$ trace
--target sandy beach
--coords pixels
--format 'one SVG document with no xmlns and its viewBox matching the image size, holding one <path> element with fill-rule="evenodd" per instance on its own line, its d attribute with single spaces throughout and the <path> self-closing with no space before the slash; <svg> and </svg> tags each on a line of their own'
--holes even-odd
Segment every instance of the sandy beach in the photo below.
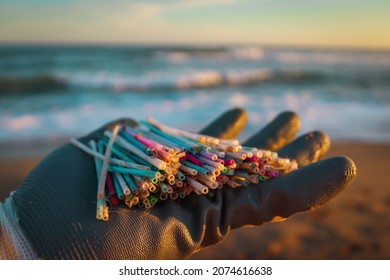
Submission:
<svg viewBox="0 0 390 280">
<path fill-rule="evenodd" d="M 347 155 L 355 161 L 358 171 L 358 175 L 351 187 L 323 207 L 311 212 L 300 213 L 281 223 L 270 223 L 259 227 L 245 228 L 233 231 L 225 240 L 218 244 L 193 255 L 192 259 L 390 259 L 390 185 L 387 175 L 387 169 L 390 163 L 390 144 L 338 143 L 334 143 L 328 156 L 339 155 Z M 27 156 L 12 156 L 12 153 L 5 153 L 7 147 L 3 146 L 0 161 L 0 202 L 4 199 L 10 191 L 14 190 L 29 172 L 49 150 L 41 150 L 39 155 L 32 153 Z M 23 148 L 28 150 L 32 146 Z"/>
</svg>

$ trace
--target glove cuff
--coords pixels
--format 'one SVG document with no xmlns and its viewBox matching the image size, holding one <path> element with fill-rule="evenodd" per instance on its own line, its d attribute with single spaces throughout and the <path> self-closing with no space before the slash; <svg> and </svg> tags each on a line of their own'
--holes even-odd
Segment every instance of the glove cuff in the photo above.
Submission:
<svg viewBox="0 0 390 280">
<path fill-rule="evenodd" d="M 16 211 L 12 199 L 12 194 L 4 203 L 0 203 L 0 259 L 36 259 L 38 258 L 32 248 L 24 233 L 20 227 L 18 223 L 18 219 Z"/>
</svg>

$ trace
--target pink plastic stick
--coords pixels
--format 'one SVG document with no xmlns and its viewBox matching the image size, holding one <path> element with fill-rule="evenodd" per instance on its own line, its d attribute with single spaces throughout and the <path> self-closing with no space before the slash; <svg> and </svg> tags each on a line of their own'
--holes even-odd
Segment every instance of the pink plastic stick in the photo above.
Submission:
<svg viewBox="0 0 390 280">
<path fill-rule="evenodd" d="M 253 157 L 247 158 L 248 161 L 255 161 L 255 162 L 259 161 L 259 158 L 255 155 L 251 156 Z"/>
<path fill-rule="evenodd" d="M 110 195 L 112 205 L 114 205 L 115 206 L 119 204 L 119 202 L 118 198 L 116 194 L 115 188 L 113 183 L 112 178 L 110 173 L 107 173 L 106 181 L 106 185 L 109 193 Z"/>
<path fill-rule="evenodd" d="M 201 166 L 203 165 L 201 161 L 190 153 L 186 153 L 187 160 L 191 162 L 196 165 Z"/>
<path fill-rule="evenodd" d="M 235 163 L 236 162 L 232 159 L 226 159 L 228 160 L 224 160 L 224 164 L 227 165 L 234 165 Z"/>
</svg>

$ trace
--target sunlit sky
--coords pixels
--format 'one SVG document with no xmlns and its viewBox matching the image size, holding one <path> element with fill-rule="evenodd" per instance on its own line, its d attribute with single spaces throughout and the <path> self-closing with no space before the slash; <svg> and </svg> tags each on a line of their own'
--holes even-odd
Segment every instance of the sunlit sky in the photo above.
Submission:
<svg viewBox="0 0 390 280">
<path fill-rule="evenodd" d="M 55 43 L 100 43 L 195 44 L 256 43 L 278 45 L 291 45 L 344 47 L 390 48 L 390 0 L 274 0 L 169 0 L 163 1 L 145 0 L 141 1 L 107 0 L 0 0 L 0 42 Z"/>
</svg>

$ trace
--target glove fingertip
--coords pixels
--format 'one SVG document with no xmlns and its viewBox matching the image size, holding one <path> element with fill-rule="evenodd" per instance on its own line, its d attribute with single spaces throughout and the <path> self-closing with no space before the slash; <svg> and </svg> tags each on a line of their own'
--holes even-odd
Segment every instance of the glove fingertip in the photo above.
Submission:
<svg viewBox="0 0 390 280">
<path fill-rule="evenodd" d="M 299 116 L 297 113 L 290 111 L 286 111 L 281 113 L 273 120 L 267 125 L 257 133 L 250 137 L 245 143 L 246 146 L 254 146 L 270 150 L 277 150 L 284 146 L 292 141 L 300 129 L 301 125 L 301 121 Z"/>
<path fill-rule="evenodd" d="M 239 108 L 235 108 L 227 111 L 211 123 L 206 127 L 200 131 L 200 133 L 220 138 L 227 139 L 232 139 L 237 137 L 240 132 L 244 129 L 248 120 L 248 113 L 243 109 Z"/>
<path fill-rule="evenodd" d="M 332 164 L 334 171 L 334 173 L 331 180 L 330 180 L 332 188 L 329 188 L 329 200 L 335 196 L 340 192 L 349 187 L 355 178 L 357 174 L 357 169 L 355 164 L 353 160 L 346 156 L 339 156 L 332 158 Z"/>
<path fill-rule="evenodd" d="M 348 188 L 356 177 L 357 171 L 355 163 L 349 158 L 345 156 L 336 156 L 310 165 L 302 169 L 303 171 L 301 175 L 302 184 L 298 187 L 296 201 L 300 204 L 296 212 L 314 209 L 326 203 L 337 195 L 342 191 Z"/>
<path fill-rule="evenodd" d="M 299 137 L 289 144 L 284 147 L 278 151 L 279 156 L 297 160 L 299 166 L 302 167 L 317 161 L 321 159 L 326 155 L 330 148 L 331 142 L 330 138 L 325 132 L 319 131 L 314 131 L 303 135 Z"/>
<path fill-rule="evenodd" d="M 349 158 L 345 156 L 336 156 L 304 167 L 271 182 L 267 188 L 263 190 L 263 196 L 265 200 L 267 210 L 265 216 L 265 221 L 269 221 L 276 217 L 286 218 L 298 212 L 300 212 L 312 210 L 326 203 L 350 186 L 356 176 L 357 172 L 355 163 Z"/>
</svg>

